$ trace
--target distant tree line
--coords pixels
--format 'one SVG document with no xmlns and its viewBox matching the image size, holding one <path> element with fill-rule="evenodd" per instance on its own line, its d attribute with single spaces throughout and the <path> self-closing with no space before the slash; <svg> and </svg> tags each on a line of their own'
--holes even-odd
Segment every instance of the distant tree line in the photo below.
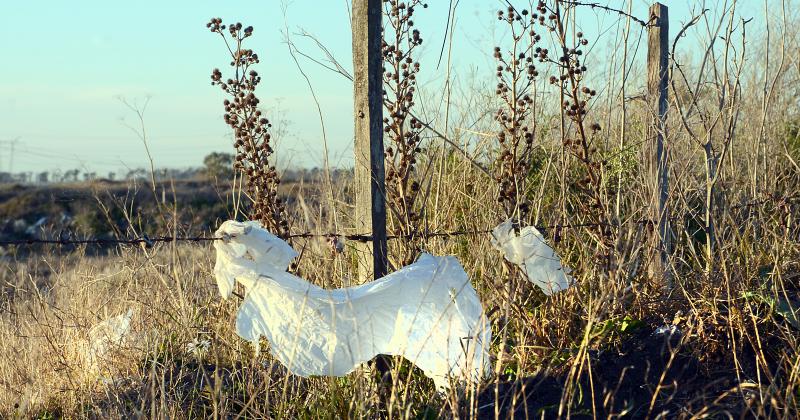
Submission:
<svg viewBox="0 0 800 420">
<path fill-rule="evenodd" d="M 45 171 L 39 172 L 28 171 L 12 173 L 6 172 L 0 172 L 0 184 L 49 184 L 100 181 L 112 182 L 116 181 L 149 180 L 151 175 L 148 170 L 143 168 L 135 168 L 123 173 L 111 171 L 106 173 L 102 173 L 78 169 Z M 213 180 L 222 181 L 231 180 L 234 175 L 233 167 L 234 157 L 231 153 L 213 152 L 204 157 L 202 167 L 179 169 L 162 168 L 155 171 L 155 180 Z M 281 178 L 287 182 L 295 182 L 301 180 L 313 181 L 323 176 L 323 169 L 316 167 L 312 168 L 292 168 L 283 170 Z M 332 169 L 331 174 L 333 178 L 352 175 L 352 168 L 347 169 Z"/>
</svg>

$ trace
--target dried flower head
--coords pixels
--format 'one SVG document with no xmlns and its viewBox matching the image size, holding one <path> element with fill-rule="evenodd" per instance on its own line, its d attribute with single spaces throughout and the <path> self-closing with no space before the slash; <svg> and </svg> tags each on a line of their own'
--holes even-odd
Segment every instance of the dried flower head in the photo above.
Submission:
<svg viewBox="0 0 800 420">
<path fill-rule="evenodd" d="M 413 236 L 416 232 L 422 213 L 418 199 L 420 188 L 415 176 L 416 157 L 422 150 L 421 146 L 423 123 L 412 116 L 411 111 L 414 107 L 417 84 L 416 77 L 420 70 L 420 64 L 413 58 L 414 51 L 424 42 L 420 31 L 412 28 L 414 24 L 412 18 L 417 7 L 428 7 L 419 0 L 402 1 L 394 0 L 384 0 L 384 13 L 387 18 L 382 45 L 382 52 L 384 63 L 384 105 L 386 116 L 383 121 L 387 140 L 389 144 L 385 151 L 387 203 L 396 219 L 398 233 Z M 404 263 L 408 263 L 416 257 L 413 244 L 404 258 Z"/>
<path fill-rule="evenodd" d="M 531 207 L 528 198 L 528 177 L 534 148 L 537 127 L 532 115 L 536 104 L 533 87 L 539 75 L 535 62 L 541 63 L 549 60 L 548 49 L 537 46 L 541 39 L 535 27 L 541 24 L 536 13 L 531 14 L 528 10 L 517 11 L 512 7 L 497 12 L 498 20 L 505 23 L 510 29 L 511 39 L 510 46 L 504 49 L 498 46 L 494 48 L 493 54 L 497 63 L 496 70 L 497 83 L 495 93 L 501 101 L 501 106 L 495 114 L 495 119 L 500 127 L 497 136 L 499 146 L 498 155 L 494 164 L 494 176 L 499 188 L 497 200 L 503 207 L 507 216 L 522 219 L 527 216 Z"/>
<path fill-rule="evenodd" d="M 278 196 L 279 175 L 270 158 L 274 151 L 270 143 L 271 139 L 270 129 L 272 125 L 259 108 L 260 100 L 254 92 L 261 81 L 261 76 L 252 67 L 260 62 L 257 54 L 251 49 L 243 48 L 243 41 L 253 35 L 253 26 L 244 27 L 241 23 L 232 24 L 226 27 L 220 18 L 213 18 L 206 26 L 213 32 L 220 35 L 228 48 L 231 58 L 230 65 L 233 69 L 233 76 L 223 80 L 222 72 L 218 69 L 212 70 L 211 83 L 220 87 L 228 96 L 223 102 L 224 108 L 223 120 L 231 127 L 234 134 L 234 146 L 236 150 L 234 165 L 245 177 L 247 194 L 252 201 L 251 219 L 258 220 L 269 230 L 284 238 L 288 236 L 288 223 L 285 217 L 285 205 Z"/>
</svg>

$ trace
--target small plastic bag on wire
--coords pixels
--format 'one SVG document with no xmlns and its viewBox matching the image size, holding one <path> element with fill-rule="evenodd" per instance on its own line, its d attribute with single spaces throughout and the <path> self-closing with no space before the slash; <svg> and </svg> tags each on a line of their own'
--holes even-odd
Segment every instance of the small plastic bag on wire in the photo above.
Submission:
<svg viewBox="0 0 800 420">
<path fill-rule="evenodd" d="M 246 287 L 246 295 L 237 315 L 236 330 L 238 335 L 256 346 L 263 335 L 269 342 L 272 354 L 293 373 L 302 376 L 322 375 L 342 376 L 379 354 L 403 356 L 422 370 L 440 388 L 449 387 L 448 377 L 476 382 L 489 373 L 489 346 L 491 342 L 491 330 L 480 301 L 463 268 L 455 257 L 440 257 L 424 254 L 414 263 L 382 278 L 359 286 L 330 290 L 321 288 L 285 271 L 295 252 L 288 244 L 263 229 L 259 223 L 226 221 L 216 233 L 225 240 L 215 242 L 217 257 L 215 273 L 222 297 L 229 296 L 236 280 Z"/>
<path fill-rule="evenodd" d="M 521 228 L 519 234 L 515 233 L 512 221 L 508 219 L 492 230 L 492 243 L 495 248 L 502 252 L 506 260 L 520 267 L 528 280 L 538 287 L 548 296 L 569 288 L 574 282 L 574 278 L 569 275 L 572 269 L 562 266 L 560 258 L 552 248 L 545 242 L 542 234 L 533 225 Z"/>
</svg>

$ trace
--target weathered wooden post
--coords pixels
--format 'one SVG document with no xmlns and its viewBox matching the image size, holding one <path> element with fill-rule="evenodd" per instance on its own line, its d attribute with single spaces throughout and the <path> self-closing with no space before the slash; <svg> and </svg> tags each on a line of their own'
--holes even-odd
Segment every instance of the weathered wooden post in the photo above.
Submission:
<svg viewBox="0 0 800 420">
<path fill-rule="evenodd" d="M 355 226 L 359 233 L 372 233 L 372 242 L 359 247 L 359 278 L 363 281 L 371 277 L 376 279 L 385 275 L 387 271 L 385 181 L 382 110 L 383 105 L 382 62 L 382 0 L 352 0 L 352 36 L 354 75 L 355 157 Z"/>
<path fill-rule="evenodd" d="M 653 201 L 655 219 L 657 223 L 660 259 L 659 270 L 663 277 L 665 288 L 672 289 L 671 273 L 669 265 L 670 239 L 668 197 L 668 149 L 665 144 L 666 126 L 666 117 L 668 106 L 668 54 L 669 32 L 668 7 L 659 3 L 654 3 L 650 8 L 650 22 L 648 27 L 647 96 L 650 109 L 654 111 L 653 118 L 650 128 L 650 138 L 656 138 L 656 175 L 657 183 L 654 193 L 658 196 Z"/>
</svg>

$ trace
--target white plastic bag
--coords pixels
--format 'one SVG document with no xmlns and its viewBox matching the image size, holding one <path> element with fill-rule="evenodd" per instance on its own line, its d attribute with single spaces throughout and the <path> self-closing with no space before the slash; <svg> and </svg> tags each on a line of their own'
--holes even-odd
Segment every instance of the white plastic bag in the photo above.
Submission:
<svg viewBox="0 0 800 420">
<path fill-rule="evenodd" d="M 284 273 L 289 264 L 298 254 L 285 242 L 263 229 L 259 222 L 244 222 L 226 221 L 216 232 L 216 237 L 222 237 L 223 241 L 215 241 L 216 259 L 214 271 L 218 286 L 222 297 L 227 299 L 232 292 L 236 279 L 248 289 L 252 287 L 259 276 Z"/>
<path fill-rule="evenodd" d="M 490 327 L 476 292 L 457 259 L 423 254 L 418 261 L 378 280 L 356 287 L 329 290 L 323 289 L 285 271 L 290 261 L 296 254 L 288 244 L 267 232 L 256 222 L 226 221 L 216 233 L 227 240 L 215 242 L 217 257 L 215 272 L 222 297 L 229 296 L 235 280 L 243 284 L 247 291 L 236 321 L 236 333 L 258 347 L 258 339 L 263 336 L 270 342 L 272 354 L 293 373 L 302 376 L 321 375 L 342 376 L 379 354 L 403 356 L 421 369 L 439 388 L 448 386 L 448 375 L 477 382 L 489 372 Z"/>
<path fill-rule="evenodd" d="M 555 252 L 545 241 L 541 233 L 533 226 L 523 227 L 517 235 L 514 231 L 512 222 L 510 218 L 498 226 L 492 232 L 492 243 L 495 248 L 501 251 L 508 261 L 520 267 L 528 280 L 537 286 L 548 296 L 566 289 L 574 283 L 574 279 L 569 275 L 570 269 L 562 266 L 559 256 Z"/>
<path fill-rule="evenodd" d="M 129 333 L 131 320 L 133 313 L 133 309 L 128 309 L 126 313 L 109 318 L 93 326 L 89 331 L 84 355 L 86 363 L 87 372 L 94 374 L 99 375 L 111 353 L 122 345 Z"/>
</svg>

